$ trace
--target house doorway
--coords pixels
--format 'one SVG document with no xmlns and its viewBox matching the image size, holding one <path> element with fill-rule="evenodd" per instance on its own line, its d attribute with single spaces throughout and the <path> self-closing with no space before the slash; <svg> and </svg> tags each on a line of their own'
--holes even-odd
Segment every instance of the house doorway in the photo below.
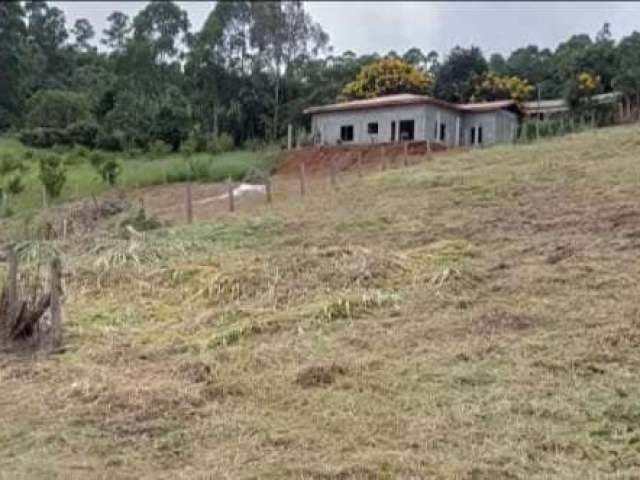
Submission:
<svg viewBox="0 0 640 480">
<path fill-rule="evenodd" d="M 401 120 L 399 123 L 399 139 L 403 141 L 409 141 L 414 140 L 414 120 Z"/>
<path fill-rule="evenodd" d="M 391 136 L 390 138 L 391 142 L 395 142 L 396 134 L 396 123 L 397 122 L 393 121 L 391 123 Z"/>
</svg>

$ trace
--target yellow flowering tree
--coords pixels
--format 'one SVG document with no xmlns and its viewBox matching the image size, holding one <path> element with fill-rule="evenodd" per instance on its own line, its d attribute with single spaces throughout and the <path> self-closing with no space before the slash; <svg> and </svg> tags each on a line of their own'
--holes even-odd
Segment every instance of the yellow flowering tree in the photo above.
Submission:
<svg viewBox="0 0 640 480">
<path fill-rule="evenodd" d="M 595 92 L 599 85 L 599 77 L 591 74 L 587 72 L 582 72 L 577 75 L 577 88 L 581 95 L 586 96 L 591 95 Z"/>
<path fill-rule="evenodd" d="M 385 57 L 362 67 L 354 80 L 344 86 L 339 99 L 348 100 L 372 98 L 388 94 L 407 93 L 423 94 L 427 92 L 433 81 L 431 75 L 422 71 L 411 64 L 399 58 Z"/>
<path fill-rule="evenodd" d="M 502 76 L 489 72 L 480 78 L 477 83 L 474 96 L 475 98 L 485 100 L 511 99 L 520 104 L 530 98 L 534 88 L 526 79 L 522 79 L 516 76 L 510 76 L 506 75 Z"/>
<path fill-rule="evenodd" d="M 600 77 L 591 73 L 583 71 L 579 73 L 568 83 L 565 94 L 565 98 L 573 110 L 577 108 L 581 105 L 584 106 L 586 101 L 588 103 L 591 96 L 597 92 L 600 87 Z"/>
</svg>

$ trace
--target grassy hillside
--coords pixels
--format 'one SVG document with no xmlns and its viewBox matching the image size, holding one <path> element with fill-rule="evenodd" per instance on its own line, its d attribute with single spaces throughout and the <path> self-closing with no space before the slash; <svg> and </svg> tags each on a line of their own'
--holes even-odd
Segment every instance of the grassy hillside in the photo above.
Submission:
<svg viewBox="0 0 640 480">
<path fill-rule="evenodd" d="M 268 478 L 322 479 L 435 478 L 634 478 L 640 470 L 640 314 L 638 303 L 640 232 L 640 130 L 636 126 L 598 130 L 523 146 L 508 146 L 441 156 L 406 169 L 342 177 L 338 192 L 314 189 L 309 196 L 252 207 L 210 224 L 165 228 L 147 233 L 145 239 L 127 240 L 108 233 L 52 245 L 63 252 L 68 273 L 66 285 L 67 351 L 51 358 L 31 360 L 10 355 L 0 356 L 0 478 Z"/>
<path fill-rule="evenodd" d="M 188 180 L 190 173 L 194 180 L 211 181 L 220 181 L 229 177 L 240 179 L 252 169 L 268 169 L 271 165 L 271 151 L 254 152 L 246 150 L 238 150 L 232 152 L 216 154 L 194 154 L 187 158 L 179 154 L 154 155 L 150 153 L 137 152 L 127 153 L 113 153 L 101 152 L 102 155 L 114 157 L 122 161 L 122 171 L 118 179 L 117 187 L 126 190 L 148 186 Z M 20 173 L 25 187 L 24 191 L 11 199 L 12 210 L 17 213 L 39 209 L 42 205 L 42 185 L 38 177 L 39 173 L 38 160 L 41 155 L 60 155 L 64 160 L 66 165 L 67 179 L 60 198 L 53 202 L 58 203 L 105 192 L 109 189 L 89 162 L 90 151 L 83 149 L 35 149 L 25 148 L 16 138 L 0 136 L 0 189 L 13 173 L 2 174 L 1 163 L 6 158 L 17 159 L 23 166 L 24 170 Z"/>
</svg>

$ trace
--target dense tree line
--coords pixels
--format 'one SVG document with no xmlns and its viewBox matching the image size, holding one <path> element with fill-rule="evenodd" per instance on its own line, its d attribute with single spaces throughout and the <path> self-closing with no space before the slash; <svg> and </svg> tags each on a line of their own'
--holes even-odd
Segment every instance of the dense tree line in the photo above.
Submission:
<svg viewBox="0 0 640 480">
<path fill-rule="evenodd" d="M 226 148 L 229 143 L 276 140 L 286 134 L 287 124 L 306 125 L 302 110 L 309 105 L 407 90 L 424 92 L 452 102 L 510 97 L 522 101 L 539 95 L 542 99 L 564 97 L 574 104 L 584 95 L 620 89 L 631 102 L 640 104 L 640 33 L 635 32 L 615 43 L 607 23 L 593 38 L 586 34 L 575 35 L 552 50 L 531 45 L 516 49 L 506 58 L 496 53 L 486 58 L 478 47 L 454 47 L 443 59 L 435 52 L 424 53 L 415 47 L 401 55 L 392 51 L 385 55 L 333 54 L 326 31 L 309 16 L 301 2 L 217 2 L 200 31 L 193 32 L 186 12 L 173 2 L 151 2 L 132 19 L 117 10 L 108 16 L 109 26 L 97 36 L 90 22 L 83 18 L 68 26 L 61 10 L 42 1 L 0 2 L 0 130 L 22 130 L 23 140 L 39 147 L 59 143 L 76 143 L 108 149 L 147 148 L 160 141 L 176 150 L 183 144 L 191 149 Z M 407 75 L 407 81 L 398 81 L 394 74 Z M 105 48 L 100 52 L 94 45 L 99 41 Z"/>
</svg>

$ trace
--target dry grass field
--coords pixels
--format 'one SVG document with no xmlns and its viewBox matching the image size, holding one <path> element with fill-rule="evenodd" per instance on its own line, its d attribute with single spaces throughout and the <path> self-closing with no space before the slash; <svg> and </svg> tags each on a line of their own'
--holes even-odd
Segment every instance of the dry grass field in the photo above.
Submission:
<svg viewBox="0 0 640 480">
<path fill-rule="evenodd" d="M 143 238 L 124 239 L 107 220 L 93 233 L 47 243 L 62 253 L 65 267 L 65 352 L 47 357 L 10 353 L 0 354 L 0 478 L 121 479 L 459 479 L 640 478 L 640 129 L 636 125 L 591 131 L 524 146 L 507 146 L 432 157 L 407 168 L 342 174 L 335 193 L 326 181 L 316 181 L 305 198 L 275 193 L 273 204 L 246 200 L 233 215 L 220 213 L 193 225 L 176 225 L 146 232 Z"/>
</svg>

